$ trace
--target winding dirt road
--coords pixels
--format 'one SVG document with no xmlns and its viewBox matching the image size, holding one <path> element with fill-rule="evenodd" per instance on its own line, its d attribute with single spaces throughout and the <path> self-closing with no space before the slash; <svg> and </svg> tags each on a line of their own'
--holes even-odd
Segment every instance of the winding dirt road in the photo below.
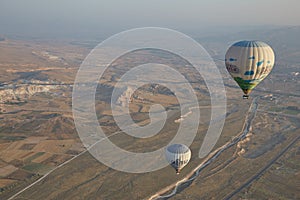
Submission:
<svg viewBox="0 0 300 200">
<path fill-rule="evenodd" d="M 244 123 L 243 128 L 239 135 L 238 135 L 231 140 L 208 155 L 208 157 L 186 176 L 183 179 L 164 188 L 155 194 L 150 197 L 149 200 L 157 200 L 161 199 L 164 200 L 169 198 L 173 196 L 179 191 L 181 191 L 186 188 L 197 178 L 201 171 L 216 159 L 223 152 L 245 138 L 249 131 L 253 120 L 255 117 L 258 106 L 257 102 L 258 98 L 259 97 L 255 97 L 252 101 L 248 111 L 248 115 L 247 116 Z M 171 191 L 169 194 L 164 194 L 168 192 Z"/>
</svg>

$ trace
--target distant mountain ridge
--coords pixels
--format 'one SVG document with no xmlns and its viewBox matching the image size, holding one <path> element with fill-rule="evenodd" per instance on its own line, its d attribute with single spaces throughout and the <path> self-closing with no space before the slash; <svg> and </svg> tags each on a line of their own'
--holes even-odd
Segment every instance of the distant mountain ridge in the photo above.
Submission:
<svg viewBox="0 0 300 200">
<path fill-rule="evenodd" d="M 258 40 L 263 41 L 270 45 L 274 50 L 276 57 L 276 61 L 281 63 L 290 64 L 300 63 L 300 26 L 288 26 L 284 27 L 272 27 L 274 28 L 266 27 L 255 28 L 252 30 L 243 31 L 232 33 L 219 33 L 221 34 L 205 37 L 201 37 L 197 38 L 197 41 L 210 51 L 209 52 L 212 56 L 222 60 L 225 53 L 228 48 L 234 43 L 241 40 Z"/>
</svg>

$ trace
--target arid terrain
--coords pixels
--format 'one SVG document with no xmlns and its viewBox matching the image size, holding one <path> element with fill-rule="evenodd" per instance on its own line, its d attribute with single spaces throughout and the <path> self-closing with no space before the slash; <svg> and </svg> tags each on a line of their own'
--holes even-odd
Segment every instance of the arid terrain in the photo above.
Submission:
<svg viewBox="0 0 300 200">
<path fill-rule="evenodd" d="M 203 167 L 195 179 L 184 184 L 171 196 L 172 188 L 162 193 L 160 191 L 185 177 L 194 169 L 206 160 L 198 158 L 198 152 L 208 127 L 211 113 L 211 106 L 209 92 L 202 77 L 189 68 L 181 68 L 190 65 L 175 55 L 149 49 L 132 52 L 115 60 L 99 82 L 96 95 L 96 109 L 99 123 L 111 141 L 120 147 L 133 152 L 153 151 L 166 145 L 173 138 L 181 118 L 186 113 L 181 113 L 175 95 L 168 88 L 153 84 L 145 85 L 133 93 L 129 86 L 117 101 L 121 106 L 130 98 L 131 118 L 141 126 L 149 123 L 149 107 L 154 104 L 162 104 L 168 112 L 167 123 L 158 135 L 145 139 L 133 138 L 120 131 L 111 114 L 110 99 L 112 90 L 119 78 L 133 66 L 154 62 L 173 66 L 189 80 L 199 100 L 200 122 L 196 138 L 191 146 L 192 156 L 190 163 L 184 168 L 181 174 L 177 175 L 170 166 L 154 172 L 133 174 L 117 171 L 106 166 L 98 161 L 84 148 L 75 128 L 72 111 L 72 90 L 77 70 L 93 46 L 78 42 L 62 41 L 49 41 L 27 40 L 3 38 L 0 43 L 0 199 L 68 199 L 148 199 L 157 193 L 156 199 L 300 199 L 300 142 L 299 138 L 300 128 L 300 44 L 298 40 L 300 27 L 293 27 L 289 29 L 277 29 L 260 35 L 255 32 L 226 36 L 221 39 L 205 38 L 196 38 L 208 51 L 214 59 L 222 74 L 226 89 L 227 101 L 226 121 L 220 138 L 214 148 L 215 151 L 231 141 L 235 141 L 233 145 L 225 149 L 205 167 Z M 229 44 L 239 37 L 250 37 L 266 41 L 273 46 L 276 56 L 276 64 L 273 71 L 253 92 L 249 100 L 243 100 L 241 91 L 226 71 L 222 59 Z M 244 137 L 239 138 L 245 129 L 245 123 L 252 115 L 247 132 Z M 252 112 L 250 108 L 254 103 L 256 107 Z M 186 105 L 187 112 L 192 105 Z M 192 114 L 185 118 L 194 118 Z"/>
</svg>

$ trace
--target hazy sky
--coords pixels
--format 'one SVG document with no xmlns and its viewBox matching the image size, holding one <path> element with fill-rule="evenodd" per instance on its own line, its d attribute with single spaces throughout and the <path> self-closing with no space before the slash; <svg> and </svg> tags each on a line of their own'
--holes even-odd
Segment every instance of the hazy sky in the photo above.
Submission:
<svg viewBox="0 0 300 200">
<path fill-rule="evenodd" d="M 279 25 L 300 25 L 300 0 L 150 0 L 54 0 L 0 0 L 0 34 L 33 35 L 49 34 L 66 35 L 82 35 L 90 33 L 114 33 L 131 28 L 147 26 L 155 26 L 166 27 L 181 30 L 196 30 L 203 28 L 234 26 Z"/>
</svg>

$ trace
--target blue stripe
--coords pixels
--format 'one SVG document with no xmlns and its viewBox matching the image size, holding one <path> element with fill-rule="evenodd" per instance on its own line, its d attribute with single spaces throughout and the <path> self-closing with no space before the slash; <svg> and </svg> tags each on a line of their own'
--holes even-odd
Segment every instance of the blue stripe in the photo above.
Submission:
<svg viewBox="0 0 300 200">
<path fill-rule="evenodd" d="M 248 75 L 249 76 L 254 75 L 254 71 L 250 70 L 252 71 L 247 71 L 243 74 L 246 76 Z"/>
<path fill-rule="evenodd" d="M 261 66 L 264 62 L 264 60 L 263 60 L 261 61 L 260 61 L 256 63 L 257 67 Z"/>
<path fill-rule="evenodd" d="M 265 43 L 260 41 L 248 41 L 244 40 L 246 41 L 240 41 L 232 45 L 232 46 L 245 47 L 264 47 L 269 46 Z"/>
</svg>

